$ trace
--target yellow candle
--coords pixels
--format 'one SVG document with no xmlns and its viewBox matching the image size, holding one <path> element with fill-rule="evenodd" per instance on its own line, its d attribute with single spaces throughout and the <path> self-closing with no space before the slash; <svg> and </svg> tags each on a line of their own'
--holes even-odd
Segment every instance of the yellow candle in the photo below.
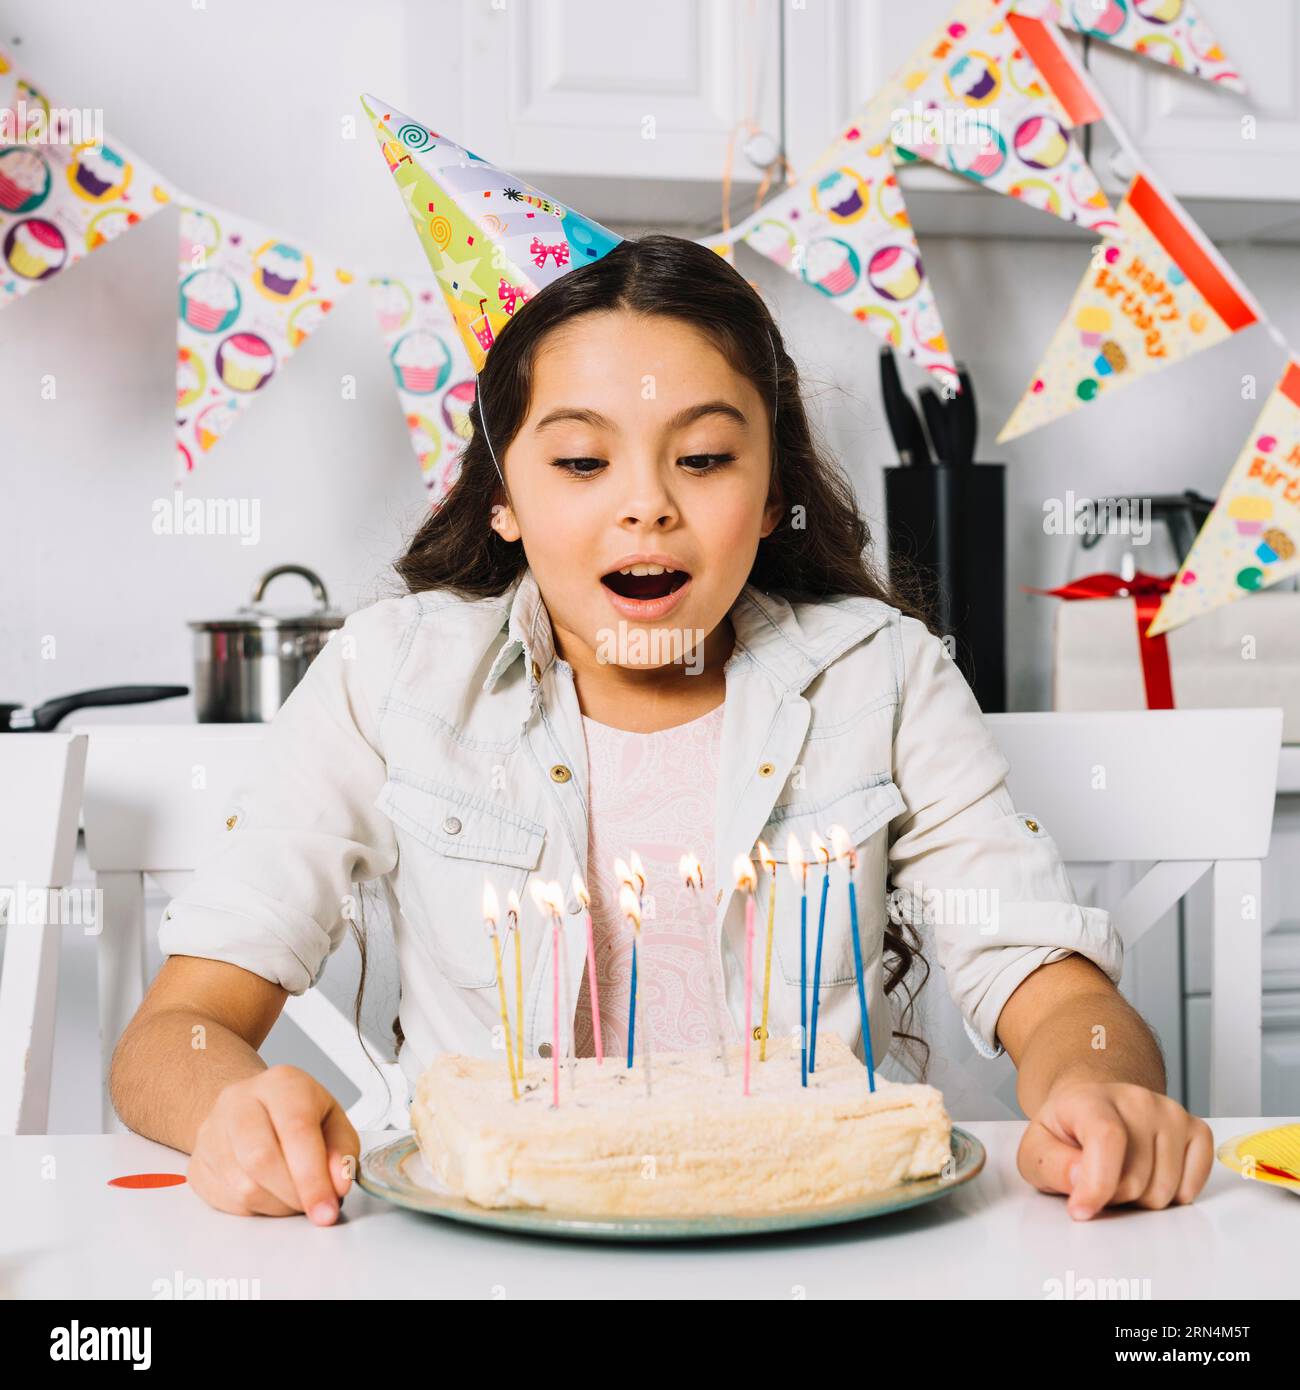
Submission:
<svg viewBox="0 0 1300 1390">
<path fill-rule="evenodd" d="M 504 1034 L 507 1060 L 513 1099 L 518 1100 L 519 1096 L 513 1046 L 508 1013 L 499 937 L 497 932 L 498 900 L 494 889 L 490 881 L 485 880 L 483 899 L 483 915 L 493 946 L 501 1019 Z"/>
<path fill-rule="evenodd" d="M 523 1009 L 523 995 L 520 904 L 517 893 L 512 889 L 508 895 L 507 906 L 514 930 L 515 991 L 516 995 L 516 1031 L 519 1080 L 524 1080 Z"/>
<path fill-rule="evenodd" d="M 769 903 L 766 934 L 764 978 L 762 1002 L 761 1024 L 760 1061 L 766 1061 L 766 1046 L 768 1034 L 768 1024 L 776 886 L 776 862 L 766 844 L 761 839 L 757 842 L 760 862 L 769 870 Z"/>
</svg>

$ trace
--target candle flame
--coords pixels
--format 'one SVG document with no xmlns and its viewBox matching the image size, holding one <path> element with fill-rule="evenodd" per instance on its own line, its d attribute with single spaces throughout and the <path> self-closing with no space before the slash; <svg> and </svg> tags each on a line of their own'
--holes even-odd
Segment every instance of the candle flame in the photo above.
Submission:
<svg viewBox="0 0 1300 1390">
<path fill-rule="evenodd" d="M 681 855 L 679 859 L 679 871 L 688 887 L 698 887 L 702 889 L 704 885 L 703 870 L 699 858 L 692 852 L 688 852 Z"/>
<path fill-rule="evenodd" d="M 637 881 L 635 885 L 638 893 L 644 893 L 647 881 L 645 876 L 642 861 L 634 849 L 629 856 L 630 869 Z"/>
<path fill-rule="evenodd" d="M 820 858 L 825 865 L 829 863 L 830 855 L 824 843 L 815 831 L 809 833 L 810 844 L 812 853 L 815 858 Z"/>
<path fill-rule="evenodd" d="M 846 830 L 839 823 L 830 827 L 829 832 L 837 861 L 847 857 L 850 869 L 856 866 L 856 854 L 854 850 L 852 841 Z"/>
<path fill-rule="evenodd" d="M 736 888 L 753 893 L 757 886 L 757 879 L 752 862 L 748 856 L 742 853 L 737 855 L 733 863 L 733 871 L 736 877 Z"/>
<path fill-rule="evenodd" d="M 528 885 L 531 897 L 539 911 L 546 915 L 550 916 L 550 908 L 547 896 L 547 885 L 545 881 L 537 877 L 530 877 Z"/>
<path fill-rule="evenodd" d="M 763 864 L 771 874 L 775 875 L 777 862 L 765 842 L 759 839 L 757 845 L 759 862 Z"/>
<path fill-rule="evenodd" d="M 485 878 L 482 901 L 482 910 L 484 920 L 491 930 L 495 931 L 499 915 L 499 903 L 496 891 L 490 880 Z"/>
<path fill-rule="evenodd" d="M 558 881 L 551 880 L 545 883 L 543 893 L 546 909 L 551 916 L 562 916 L 564 912 L 564 898 L 562 888 Z"/>
<path fill-rule="evenodd" d="M 787 846 L 787 856 L 790 873 L 796 882 L 802 882 L 806 869 L 806 863 L 802 849 L 795 833 L 791 831 L 788 837 Z"/>
<path fill-rule="evenodd" d="M 588 907 L 590 903 L 590 898 L 585 885 L 578 873 L 574 871 L 571 882 L 572 889 L 576 897 L 584 908 Z"/>
<path fill-rule="evenodd" d="M 630 921 L 635 931 L 639 933 L 641 924 L 639 902 L 635 891 L 630 883 L 626 882 L 621 885 L 619 892 L 619 899 L 620 907 L 626 919 Z"/>
<path fill-rule="evenodd" d="M 614 873 L 620 883 L 631 885 L 635 890 L 635 880 L 631 869 L 626 861 L 620 857 L 614 857 Z"/>
<path fill-rule="evenodd" d="M 520 900 L 516 891 L 512 887 L 507 894 L 507 912 L 517 920 L 520 915 Z"/>
</svg>

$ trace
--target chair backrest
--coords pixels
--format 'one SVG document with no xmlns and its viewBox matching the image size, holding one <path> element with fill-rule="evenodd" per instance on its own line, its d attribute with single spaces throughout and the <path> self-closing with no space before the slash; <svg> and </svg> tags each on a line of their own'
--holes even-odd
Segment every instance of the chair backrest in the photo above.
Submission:
<svg viewBox="0 0 1300 1390">
<path fill-rule="evenodd" d="M 218 848 L 229 806 L 237 801 L 237 792 L 256 780 L 266 726 L 257 724 L 152 726 L 126 725 L 91 726 L 84 809 L 87 857 L 100 882 L 111 883 L 119 876 L 153 875 L 170 892 Z M 363 1093 L 348 1113 L 358 1127 L 380 1127 L 386 1123 L 404 1123 L 407 1084 L 398 1064 L 378 1060 L 378 1076 L 350 1021 L 317 988 L 286 1001 L 285 1013 Z M 120 901 L 120 920 L 107 922 L 101 948 L 101 1016 L 106 1058 L 141 1000 L 143 989 L 143 900 L 141 894 L 106 894 L 106 914 L 111 920 Z M 105 1122 L 111 1125 L 111 1110 L 106 1101 Z"/>
<path fill-rule="evenodd" d="M 1075 713 L 1039 712 L 992 714 L 984 716 L 1009 763 L 1008 788 L 1018 811 L 1032 813 L 1052 835 L 1073 876 L 1093 865 L 1155 861 L 1257 860 L 1268 854 L 1281 736 L 1281 709 L 1243 709 Z M 917 1003 L 914 1028 L 932 1048 L 927 1079 L 942 1090 L 953 1116 L 970 1119 L 1019 1118 L 1014 1067 L 1006 1056 L 991 1061 L 975 1053 L 937 965 L 932 935 L 922 932 L 922 946 L 933 973 Z M 1098 901 L 1094 905 L 1113 910 L 1115 903 Z"/>
<path fill-rule="evenodd" d="M 4 957 L 0 977 L 0 1134 L 44 1133 L 48 1122 L 59 962 L 66 895 L 47 891 L 66 889 L 72 881 L 87 743 L 82 734 L 36 733 L 0 736 L 0 920 L 3 924 Z M 93 923 L 94 914 L 78 910 L 78 920 Z"/>
</svg>

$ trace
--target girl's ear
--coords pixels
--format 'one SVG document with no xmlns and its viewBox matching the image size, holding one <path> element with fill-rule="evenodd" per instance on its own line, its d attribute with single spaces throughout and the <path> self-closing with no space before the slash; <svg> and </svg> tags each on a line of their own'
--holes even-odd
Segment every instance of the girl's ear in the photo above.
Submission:
<svg viewBox="0 0 1300 1390">
<path fill-rule="evenodd" d="M 785 512 L 785 505 L 779 494 L 765 507 L 763 528 L 760 534 L 763 539 L 769 536 L 779 524 Z"/>
<path fill-rule="evenodd" d="M 507 503 L 495 503 L 492 508 L 490 525 L 504 540 L 512 542 L 520 539 L 521 533 L 512 509 Z"/>
</svg>

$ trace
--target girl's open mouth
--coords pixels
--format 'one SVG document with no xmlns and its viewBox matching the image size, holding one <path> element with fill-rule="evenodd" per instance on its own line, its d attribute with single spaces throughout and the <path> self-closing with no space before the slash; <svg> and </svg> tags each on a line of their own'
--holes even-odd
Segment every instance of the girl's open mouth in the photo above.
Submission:
<svg viewBox="0 0 1300 1390">
<path fill-rule="evenodd" d="M 678 589 L 691 578 L 687 572 L 679 570 L 672 571 L 664 570 L 659 573 L 638 575 L 614 571 L 603 576 L 601 582 L 616 594 L 626 599 L 641 600 L 661 599 Z"/>
</svg>

